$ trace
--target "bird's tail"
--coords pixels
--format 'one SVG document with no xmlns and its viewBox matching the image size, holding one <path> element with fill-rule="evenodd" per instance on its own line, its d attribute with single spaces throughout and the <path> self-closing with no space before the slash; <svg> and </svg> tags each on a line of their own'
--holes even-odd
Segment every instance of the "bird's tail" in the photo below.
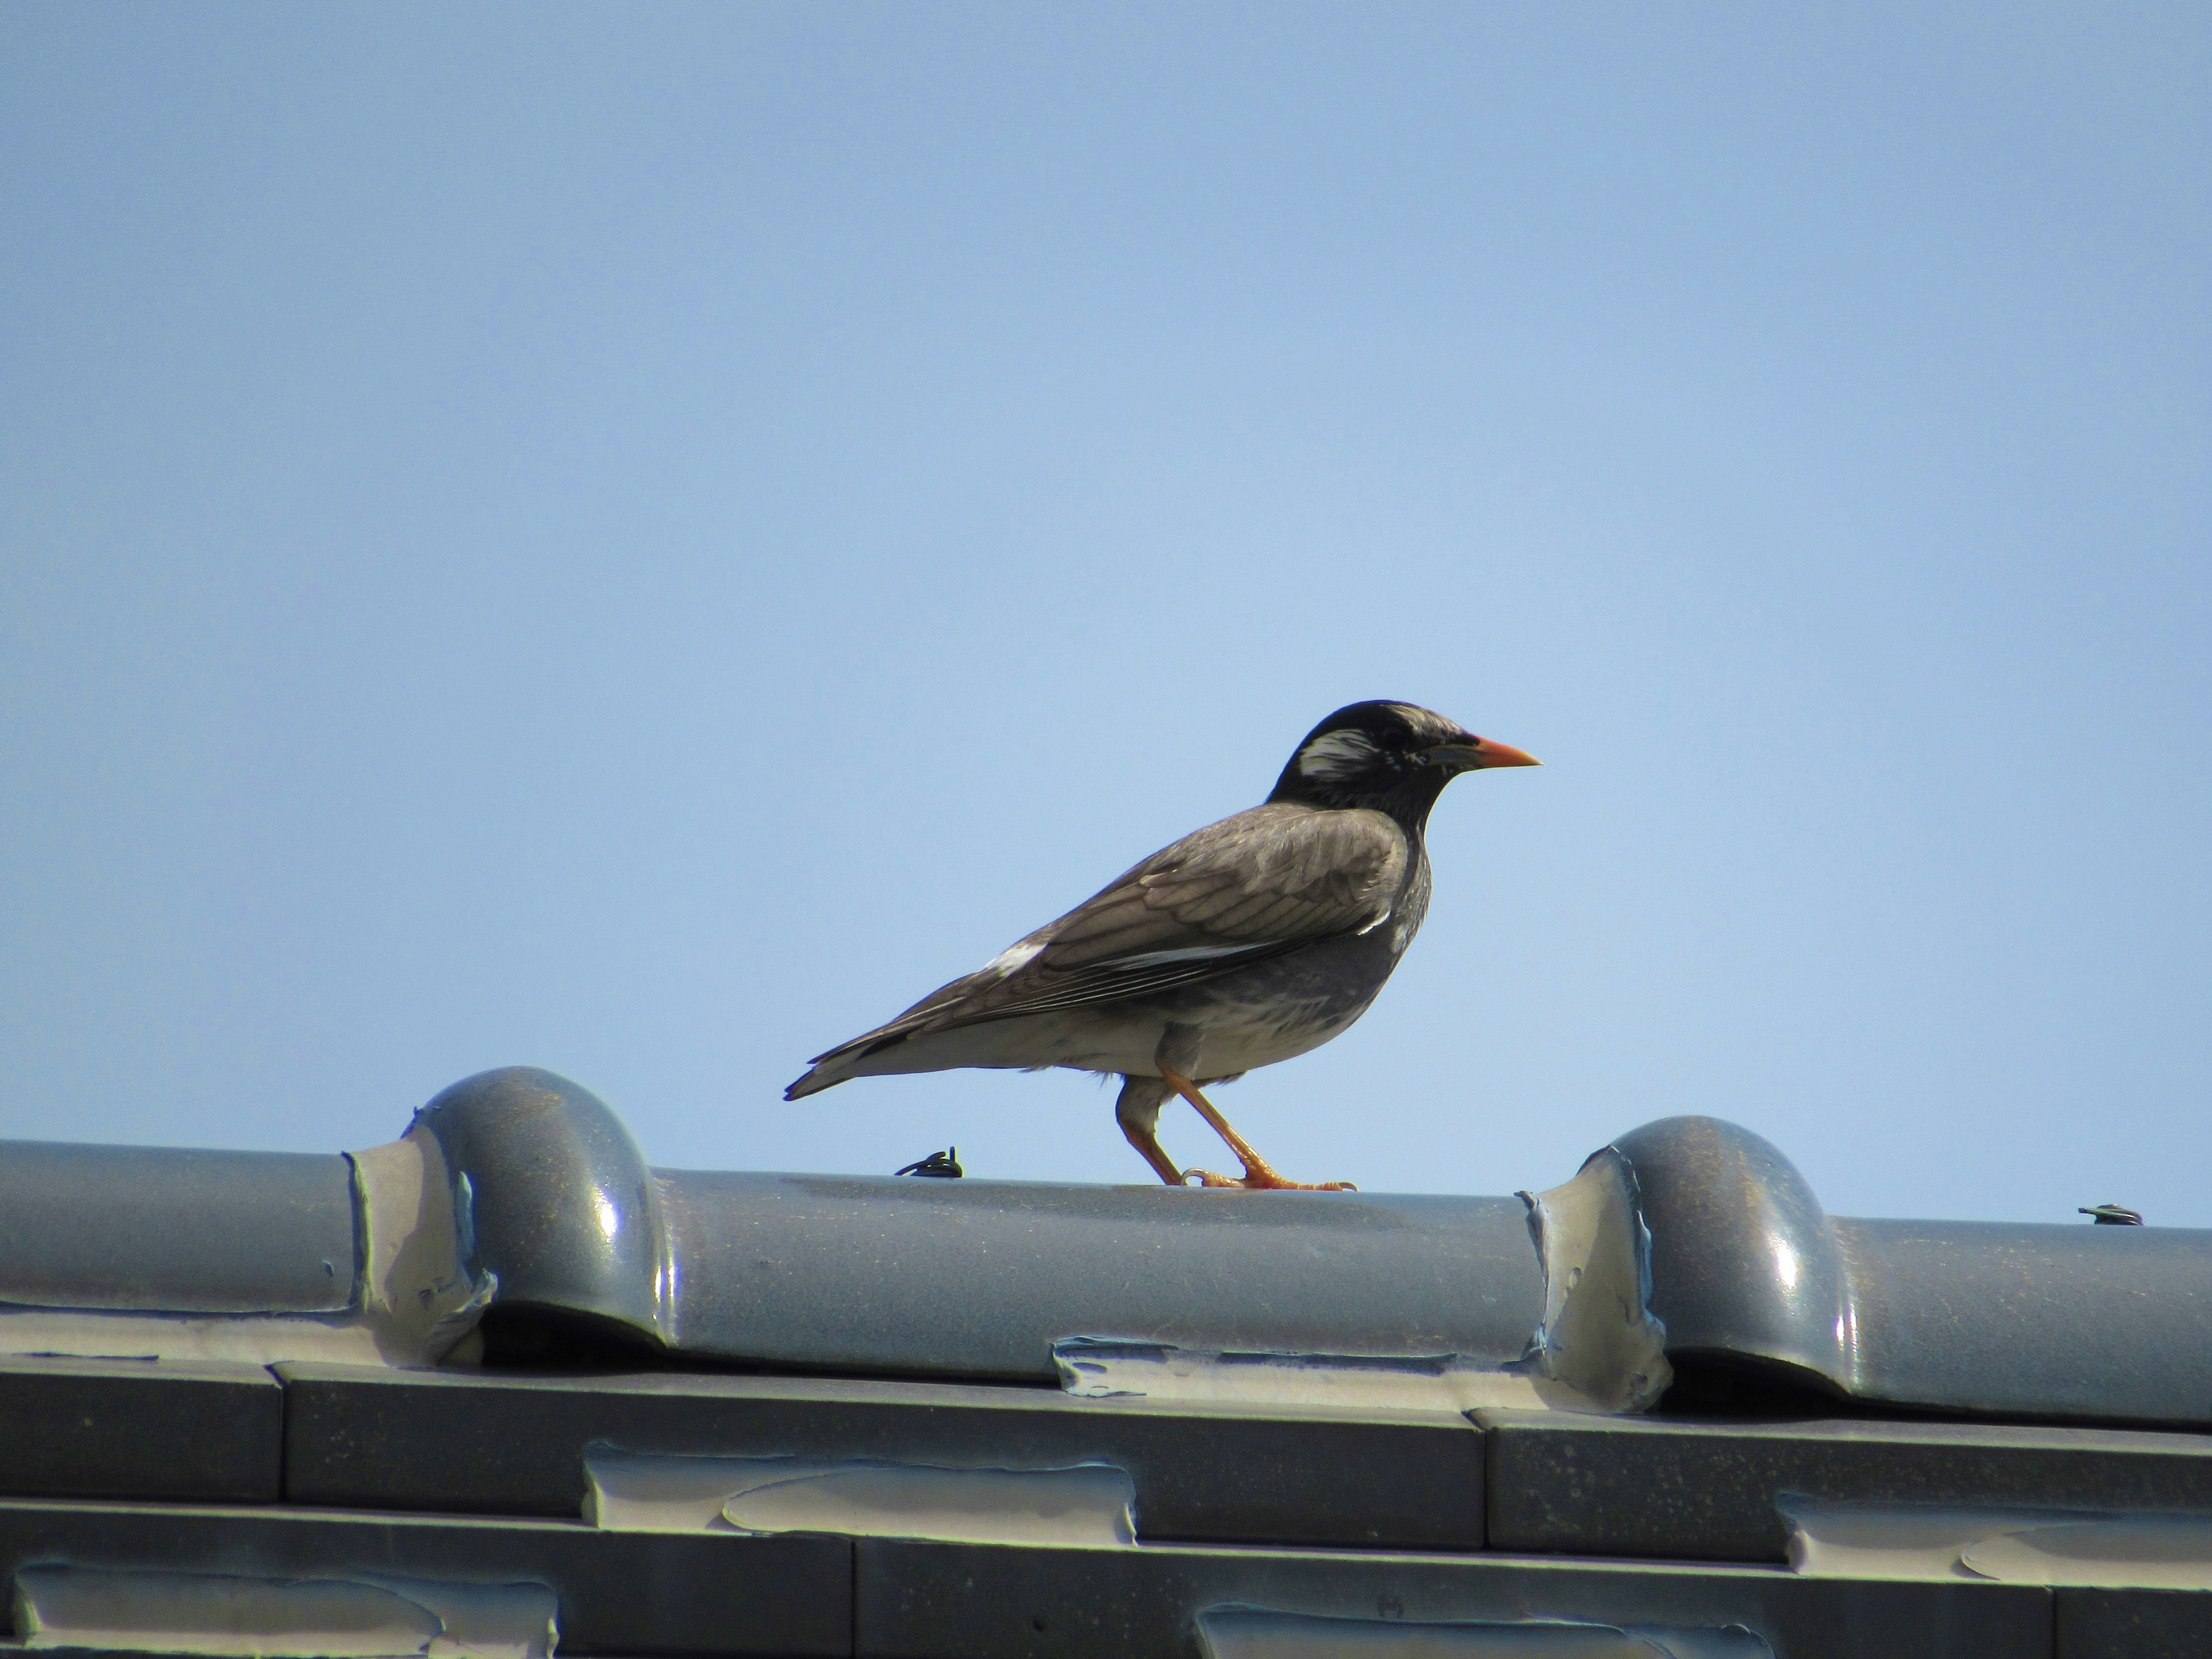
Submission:
<svg viewBox="0 0 2212 1659">
<path fill-rule="evenodd" d="M 854 1074 L 849 1070 L 832 1064 L 817 1063 L 806 1073 L 787 1087 L 782 1097 L 787 1101 L 793 1101 L 825 1090 L 848 1079 Z"/>
<path fill-rule="evenodd" d="M 809 1071 L 786 1088 L 784 1097 L 787 1102 L 816 1093 L 877 1068 L 865 1066 L 864 1062 L 885 1049 L 899 1045 L 912 1033 L 913 1021 L 904 1018 L 873 1030 L 812 1058 Z"/>
</svg>

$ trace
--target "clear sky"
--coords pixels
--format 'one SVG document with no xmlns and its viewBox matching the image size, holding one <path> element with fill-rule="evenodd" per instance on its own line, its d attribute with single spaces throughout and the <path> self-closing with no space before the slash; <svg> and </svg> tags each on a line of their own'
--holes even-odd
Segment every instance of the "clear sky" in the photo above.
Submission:
<svg viewBox="0 0 2212 1659">
<path fill-rule="evenodd" d="M 386 1141 L 446 1083 L 495 1064 L 543 1064 L 598 1090 L 663 1165 L 884 1172 L 951 1142 L 976 1176 L 1145 1180 L 1090 1078 L 970 1073 L 856 1082 L 791 1107 L 779 1095 L 811 1055 L 891 1015 L 1182 832 L 1257 801 L 1306 727 L 1353 698 L 1410 698 L 1547 761 L 1455 783 L 1432 822 L 1437 902 L 1397 980 L 1348 1036 L 1217 1097 L 1286 1173 L 1391 1189 L 1498 1192 L 1554 1184 L 1604 1140 L 1663 1114 L 1715 1112 L 1778 1141 L 1835 1212 L 2065 1220 L 2100 1200 L 2210 1225 L 2212 563 L 2212 12 L 2203 7 L 757 6 L 371 8 L 13 3 L 0 27 L 0 1136 L 327 1150 Z M 1176 1108 L 1170 1150 L 1218 1164 L 1203 1127 Z"/>
</svg>

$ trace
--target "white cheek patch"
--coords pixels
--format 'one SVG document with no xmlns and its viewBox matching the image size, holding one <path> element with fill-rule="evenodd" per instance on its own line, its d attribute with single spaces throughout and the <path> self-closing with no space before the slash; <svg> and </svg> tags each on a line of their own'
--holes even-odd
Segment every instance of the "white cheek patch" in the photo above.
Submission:
<svg viewBox="0 0 2212 1659">
<path fill-rule="evenodd" d="M 1024 942 L 1010 947 L 985 965 L 985 971 L 996 971 L 1001 978 L 1008 977 L 1037 957 L 1044 948 L 1042 944 Z"/>
<path fill-rule="evenodd" d="M 1356 731 L 1338 731 L 1323 734 L 1312 739 L 1298 753 L 1296 768 L 1302 776 L 1327 780 L 1359 772 L 1371 765 L 1379 753 L 1375 744 L 1363 733 Z"/>
</svg>

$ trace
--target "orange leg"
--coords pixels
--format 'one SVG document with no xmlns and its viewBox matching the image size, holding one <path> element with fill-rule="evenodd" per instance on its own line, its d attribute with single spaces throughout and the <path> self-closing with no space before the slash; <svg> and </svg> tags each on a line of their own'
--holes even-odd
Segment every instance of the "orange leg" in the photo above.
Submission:
<svg viewBox="0 0 2212 1659">
<path fill-rule="evenodd" d="M 1205 1170 L 1192 1170 L 1202 1185 L 1209 1187 L 1240 1187 L 1249 1189 L 1355 1190 L 1351 1182 L 1302 1183 L 1283 1178 L 1228 1122 L 1204 1096 L 1191 1079 L 1162 1064 L 1161 1077 L 1197 1111 L 1228 1146 L 1244 1166 L 1243 1179 L 1233 1179 Z"/>
<path fill-rule="evenodd" d="M 1184 1174 L 1167 1155 L 1152 1130 L 1124 1121 L 1121 1126 L 1125 1136 L 1132 1146 L 1146 1161 L 1164 1182 L 1170 1185 L 1180 1187 L 1187 1184 Z"/>
</svg>

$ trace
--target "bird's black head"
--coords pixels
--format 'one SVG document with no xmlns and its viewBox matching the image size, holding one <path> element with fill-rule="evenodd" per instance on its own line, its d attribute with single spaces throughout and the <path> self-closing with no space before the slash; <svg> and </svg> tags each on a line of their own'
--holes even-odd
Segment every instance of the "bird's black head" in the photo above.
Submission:
<svg viewBox="0 0 2212 1659">
<path fill-rule="evenodd" d="M 1347 706 L 1325 718 L 1300 742 L 1268 799 L 1332 808 L 1368 807 L 1386 811 L 1418 830 L 1446 783 L 1462 771 L 1540 763 L 1519 750 L 1478 737 L 1431 710 L 1401 702 L 1375 700 Z"/>
</svg>

